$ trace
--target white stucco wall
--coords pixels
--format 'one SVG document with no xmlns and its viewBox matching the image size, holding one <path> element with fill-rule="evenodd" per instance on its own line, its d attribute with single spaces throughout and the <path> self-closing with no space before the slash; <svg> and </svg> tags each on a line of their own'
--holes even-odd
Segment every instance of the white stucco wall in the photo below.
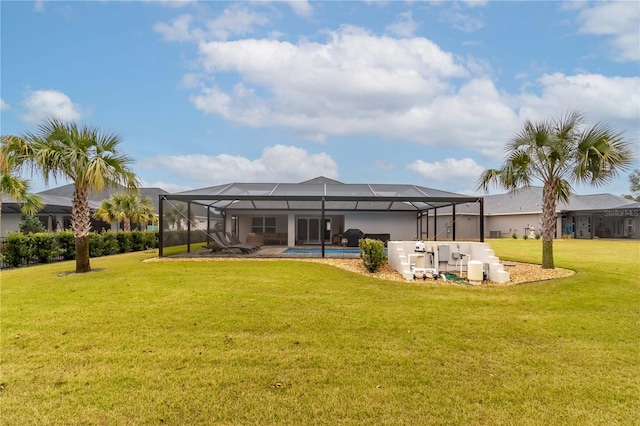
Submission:
<svg viewBox="0 0 640 426">
<path fill-rule="evenodd" d="M 485 216 L 485 237 L 489 239 L 491 231 L 501 231 L 503 238 L 508 237 L 510 238 L 514 230 L 519 238 L 522 238 L 525 232 L 525 227 L 530 225 L 534 227 L 536 232 L 541 234 L 542 220 L 541 214 L 537 213 L 533 213 L 531 214 L 505 215 Z M 559 238 L 562 236 L 561 221 L 561 216 L 557 214 L 556 223 L 556 229 L 555 238 Z"/>
<path fill-rule="evenodd" d="M 521 215 L 512 215 L 490 216 L 485 217 L 485 237 L 490 237 L 492 231 L 500 231 L 503 238 L 510 238 L 514 231 L 517 235 L 521 239 L 525 232 L 525 227 L 532 226 L 535 228 L 535 232 L 540 233 L 541 227 L 541 219 L 540 214 L 523 214 Z"/>
<path fill-rule="evenodd" d="M 410 212 L 406 213 L 400 212 L 386 212 L 345 212 L 345 219 L 344 230 L 351 229 L 359 229 L 366 234 L 390 234 L 391 240 L 411 240 L 417 237 L 417 217 L 415 212 Z"/>
<path fill-rule="evenodd" d="M 428 217 L 428 226 L 426 215 L 422 219 L 422 238 L 433 240 L 435 234 L 438 240 L 453 240 L 453 223 L 451 215 L 438 215 L 436 222 L 438 228 L 434 230 L 434 216 Z M 456 215 L 455 222 L 455 240 L 480 240 L 479 216 L 469 215 Z"/>
<path fill-rule="evenodd" d="M 22 215 L 20 214 L 3 213 L 1 219 L 1 225 L 0 236 L 5 237 L 8 233 L 13 232 L 17 232 L 19 229 L 19 224 L 22 219 Z"/>
</svg>

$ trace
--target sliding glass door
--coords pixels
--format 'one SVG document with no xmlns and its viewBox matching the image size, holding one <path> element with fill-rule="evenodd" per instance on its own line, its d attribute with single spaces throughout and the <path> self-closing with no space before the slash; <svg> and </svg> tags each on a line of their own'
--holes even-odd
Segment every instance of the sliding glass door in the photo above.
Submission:
<svg viewBox="0 0 640 426">
<path fill-rule="evenodd" d="M 331 223 L 330 219 L 326 218 L 324 228 L 322 225 L 322 219 L 319 217 L 298 217 L 296 225 L 296 236 L 297 244 L 321 244 L 321 237 L 324 233 L 325 243 L 328 239 L 326 235 L 330 235 Z"/>
</svg>

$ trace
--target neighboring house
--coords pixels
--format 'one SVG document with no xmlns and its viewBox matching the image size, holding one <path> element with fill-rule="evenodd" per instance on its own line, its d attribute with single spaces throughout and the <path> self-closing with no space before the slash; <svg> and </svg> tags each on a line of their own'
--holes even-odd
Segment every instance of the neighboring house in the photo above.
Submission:
<svg viewBox="0 0 640 426">
<path fill-rule="evenodd" d="M 42 198 L 45 205 L 35 216 L 42 222 L 49 231 L 55 231 L 71 228 L 71 213 L 74 188 L 73 183 L 43 191 L 38 193 Z M 26 217 L 20 210 L 19 205 L 13 200 L 7 197 L 3 197 L 2 210 L 2 220 L 0 232 L 0 237 L 4 237 L 8 232 L 15 232 L 19 230 L 18 224 Z M 89 205 L 92 213 L 99 207 L 102 200 L 110 198 L 114 194 L 124 191 L 124 188 L 113 188 L 97 193 L 89 193 Z M 139 193 L 140 197 L 147 196 L 153 201 L 156 214 L 158 211 L 159 195 L 169 193 L 161 188 L 141 188 Z M 110 224 L 91 218 L 92 231 L 113 230 L 120 229 L 121 224 Z"/>
<path fill-rule="evenodd" d="M 634 202 L 614 207 L 594 206 L 590 209 L 571 211 L 564 212 L 562 224 L 563 234 L 572 236 L 576 238 L 617 238 L 640 239 L 640 203 Z"/>
<path fill-rule="evenodd" d="M 630 208 L 631 227 L 636 231 L 629 233 L 623 225 L 624 220 L 617 216 L 607 216 L 607 211 L 616 211 L 630 205 L 630 200 L 611 194 L 595 194 L 591 195 L 572 195 L 567 203 L 558 202 L 556 210 L 556 239 L 564 236 L 587 239 L 596 238 L 639 238 L 637 234 L 640 218 L 638 208 Z M 509 236 L 514 233 L 521 238 L 526 233 L 540 234 L 541 230 L 542 218 L 541 219 L 542 187 L 531 187 L 512 194 L 489 195 L 485 197 L 485 227 L 490 237 Z M 610 229 L 609 233 L 603 230 Z"/>
<path fill-rule="evenodd" d="M 583 239 L 600 238 L 625 238 L 640 239 L 640 211 L 638 204 L 622 197 L 610 194 L 595 194 L 591 195 L 572 195 L 567 203 L 558 202 L 556 210 L 556 238 L 567 237 Z M 542 217 L 542 187 L 533 186 L 513 193 L 490 195 L 484 197 L 485 238 L 510 237 L 515 234 L 520 239 L 523 235 L 534 236 L 541 233 Z M 450 240 L 451 209 L 443 209 L 438 212 L 437 225 L 437 240 Z M 479 217 L 477 206 L 473 205 L 458 206 L 455 222 L 459 224 L 474 223 Z M 429 227 L 433 228 L 433 218 L 430 218 Z"/>
<path fill-rule="evenodd" d="M 56 231 L 71 228 L 71 217 L 72 203 L 70 198 L 42 193 L 40 193 L 44 206 L 39 212 L 34 215 L 42 222 L 47 230 L 52 231 Z M 26 217 L 20 210 L 20 206 L 12 199 L 8 197 L 3 197 L 2 202 L 2 211 L 0 237 L 4 237 L 9 233 L 19 231 L 19 223 Z M 111 226 L 103 222 L 92 219 L 92 225 L 93 229 L 109 228 Z M 89 204 L 92 211 L 98 208 L 100 202 L 90 200 Z"/>
</svg>

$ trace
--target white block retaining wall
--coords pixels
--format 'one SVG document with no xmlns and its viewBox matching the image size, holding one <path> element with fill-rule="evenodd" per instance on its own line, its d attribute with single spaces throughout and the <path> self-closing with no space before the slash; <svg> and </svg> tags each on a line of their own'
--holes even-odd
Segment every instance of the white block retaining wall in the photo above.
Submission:
<svg viewBox="0 0 640 426">
<path fill-rule="evenodd" d="M 459 274 L 461 266 L 463 274 L 467 272 L 467 265 L 470 260 L 479 261 L 488 266 L 488 276 L 490 281 L 497 283 L 507 283 L 510 279 L 508 273 L 495 255 L 488 243 L 445 241 L 441 242 L 435 241 L 424 241 L 427 252 L 432 252 L 433 256 L 426 252 L 424 256 L 408 256 L 418 254 L 415 250 L 417 241 L 389 241 L 387 246 L 388 250 L 388 259 L 389 265 L 401 274 L 408 280 L 413 280 L 414 273 L 410 266 L 433 269 L 437 273 L 451 272 Z M 449 257 L 441 260 L 438 255 L 438 246 L 449 246 Z M 454 252 L 462 255 L 458 259 L 454 259 Z"/>
</svg>

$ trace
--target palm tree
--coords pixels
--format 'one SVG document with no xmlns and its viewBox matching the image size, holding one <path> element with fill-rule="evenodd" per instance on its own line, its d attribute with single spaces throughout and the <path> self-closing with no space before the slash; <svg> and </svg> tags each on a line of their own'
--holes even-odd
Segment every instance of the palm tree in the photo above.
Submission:
<svg viewBox="0 0 640 426">
<path fill-rule="evenodd" d="M 19 170 L 23 160 L 22 154 L 24 147 L 24 141 L 17 137 L 8 135 L 6 136 L 1 136 L 0 145 L 0 223 L 1 225 L 2 196 L 7 195 L 21 205 L 21 211 L 25 214 L 34 214 L 43 207 L 42 199 L 38 196 L 30 193 L 29 182 L 19 177 Z"/>
<path fill-rule="evenodd" d="M 131 222 L 144 225 L 150 221 L 155 224 L 158 220 L 154 212 L 154 207 L 150 197 L 144 197 L 140 198 L 134 194 L 121 193 L 113 195 L 110 199 L 103 200 L 93 216 L 98 219 L 111 223 L 118 222 L 123 222 L 124 226 L 124 231 L 131 231 Z"/>
<path fill-rule="evenodd" d="M 633 152 L 629 144 L 623 140 L 621 132 L 614 131 L 608 126 L 601 123 L 591 126 L 584 125 L 583 113 L 571 112 L 557 120 L 543 120 L 533 123 L 527 120 L 523 128 L 510 142 L 506 147 L 506 161 L 500 169 L 489 169 L 483 172 L 477 186 L 486 191 L 491 183 L 512 192 L 528 187 L 535 181 L 541 181 L 543 185 L 542 216 L 542 268 L 554 268 L 553 243 L 556 222 L 555 215 L 557 201 L 568 202 L 572 192 L 572 183 L 584 183 L 594 186 L 600 186 L 610 182 L 617 174 L 619 170 L 627 170 L 633 158 Z"/>
<path fill-rule="evenodd" d="M 194 218 L 193 211 L 188 216 L 188 207 L 184 204 L 175 204 L 170 207 L 164 214 L 165 227 L 168 229 L 175 227 L 175 230 L 180 231 L 182 230 L 182 226 L 185 225 L 186 226 L 188 222 L 193 222 Z"/>
<path fill-rule="evenodd" d="M 74 123 L 64 122 L 56 118 L 52 118 L 39 125 L 35 133 L 28 133 L 23 136 L 27 146 L 27 158 L 34 170 L 42 175 L 46 184 L 51 176 L 56 180 L 61 177 L 74 181 L 74 192 L 72 202 L 72 217 L 71 224 L 74 234 L 76 253 L 76 273 L 90 272 L 88 237 L 91 228 L 89 202 L 89 192 L 102 192 L 108 185 L 121 185 L 134 190 L 139 185 L 135 173 L 128 167 L 132 160 L 119 152 L 118 146 L 122 141 L 121 137 L 115 134 L 101 132 L 97 128 L 85 126 L 81 127 Z"/>
</svg>

